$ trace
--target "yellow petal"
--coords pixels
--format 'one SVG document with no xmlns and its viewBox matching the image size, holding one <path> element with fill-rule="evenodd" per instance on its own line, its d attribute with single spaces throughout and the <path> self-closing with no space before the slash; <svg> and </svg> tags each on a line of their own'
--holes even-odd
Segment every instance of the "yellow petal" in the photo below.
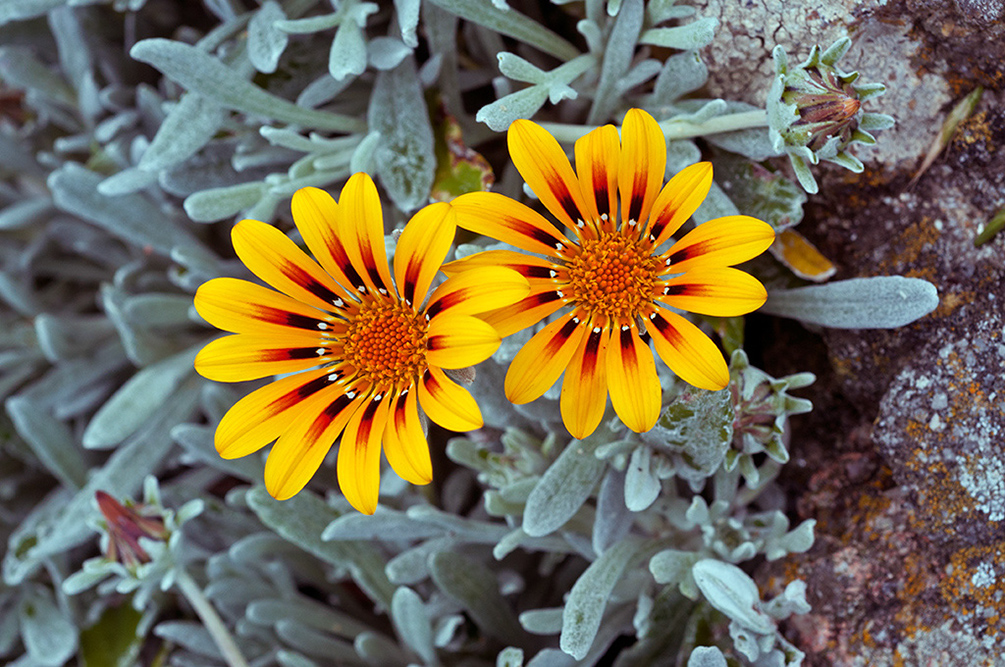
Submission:
<svg viewBox="0 0 1005 667">
<path fill-rule="evenodd" d="M 657 352 L 666 365 L 683 380 L 696 387 L 715 391 L 722 389 L 729 383 L 729 373 L 722 354 L 712 341 L 693 324 L 681 316 L 661 308 L 651 314 L 647 326 Z"/>
<path fill-rule="evenodd" d="M 498 193 L 482 192 L 472 192 L 457 197 L 450 204 L 456 215 L 456 225 L 475 233 L 490 237 L 527 251 L 550 256 L 557 256 L 559 250 L 568 246 L 569 241 L 556 227 L 539 214 L 525 205 Z"/>
<path fill-rule="evenodd" d="M 557 293 L 553 286 L 548 284 L 532 287 L 528 296 L 514 304 L 482 315 L 482 319 L 489 323 L 503 338 L 535 324 L 554 313 L 564 306 L 565 302 Z"/>
<path fill-rule="evenodd" d="M 462 315 L 483 313 L 513 304 L 526 297 L 531 292 L 528 280 L 513 269 L 499 266 L 477 266 L 449 278 L 435 289 L 425 311 L 430 318 L 435 318 L 441 314 Z M 534 269 L 533 265 L 525 264 L 526 269 Z M 537 269 L 544 271 L 547 276 L 547 269 Z"/>
<path fill-rule="evenodd" d="M 719 268 L 700 267 L 689 271 L 682 275 L 663 282 L 665 286 L 664 293 L 658 300 L 678 309 L 701 314 L 720 317 L 729 317 L 741 315 L 754 311 L 765 303 L 767 296 L 766 290 L 756 278 L 738 269 L 725 267 Z"/>
<path fill-rule="evenodd" d="M 260 388 L 238 401 L 221 419 L 215 434 L 215 445 L 218 452 L 225 459 L 238 458 L 253 453 L 274 440 L 291 425 L 303 410 L 307 399 L 319 394 L 333 398 L 336 393 L 341 393 L 342 389 L 330 379 L 334 369 L 327 368 L 307 371 L 280 379 Z"/>
<path fill-rule="evenodd" d="M 662 183 L 666 164 L 666 143 L 662 130 L 650 114 L 640 109 L 630 109 L 626 115 L 622 126 L 618 181 L 621 203 L 622 225 L 632 220 L 644 227 Z"/>
<path fill-rule="evenodd" d="M 556 140 L 549 133 L 532 121 L 520 119 L 510 125 L 507 136 L 511 160 L 528 185 L 544 206 L 560 221 L 573 230 L 579 230 L 578 222 L 589 217 L 579 182 L 564 151 Z"/>
<path fill-rule="evenodd" d="M 320 337 L 324 331 L 338 331 L 342 325 L 342 321 L 273 290 L 244 280 L 224 277 L 212 279 L 199 287 L 194 298 L 194 304 L 197 311 L 207 322 L 220 329 L 236 333 L 248 333 L 304 336 L 308 332 L 313 332 Z"/>
<path fill-rule="evenodd" d="M 264 475 L 267 490 L 276 499 L 285 500 L 299 493 L 315 474 L 331 448 L 351 417 L 364 404 L 365 398 L 355 394 L 352 398 L 344 392 L 334 397 L 327 395 L 310 400 L 298 417 L 279 438 L 268 455 Z"/>
<path fill-rule="evenodd" d="M 418 414 L 417 391 L 407 391 L 398 396 L 391 411 L 383 439 L 385 456 L 394 471 L 403 479 L 413 484 L 424 485 L 432 481 L 433 471 L 427 441 Z"/>
<path fill-rule="evenodd" d="M 570 313 L 549 324 L 531 338 L 521 349 L 511 363 L 505 379 L 505 394 L 512 403 L 523 404 L 536 399 L 546 392 L 557 380 L 568 364 L 588 330 L 585 323 L 580 320 L 576 313 Z"/>
<path fill-rule="evenodd" d="M 635 432 L 645 432 L 653 428 L 659 416 L 662 393 L 651 350 L 640 338 L 634 326 L 626 325 L 613 331 L 607 355 L 607 381 L 613 407 L 623 423 Z"/>
<path fill-rule="evenodd" d="M 425 413 L 432 421 L 451 431 L 464 432 L 481 428 L 483 424 L 482 416 L 476 402 L 469 392 L 452 381 L 437 367 L 430 365 L 418 386 L 418 400 Z"/>
<path fill-rule="evenodd" d="M 232 240 L 235 251 L 243 263 L 257 276 L 271 286 L 297 300 L 322 310 L 330 311 L 345 304 L 350 299 L 345 290 L 338 284 L 284 234 L 274 227 L 255 220 L 242 220 L 232 229 Z"/>
<path fill-rule="evenodd" d="M 491 356 L 498 348 L 501 341 L 500 336 L 492 326 L 480 319 L 471 316 L 454 314 L 441 314 L 430 321 L 428 329 L 426 359 L 430 365 L 448 369 L 465 368 L 477 364 Z"/>
<path fill-rule="evenodd" d="M 238 334 L 215 339 L 202 348 L 196 357 L 194 364 L 196 371 L 207 379 L 220 382 L 237 382 L 258 379 L 269 376 L 305 370 L 323 363 L 330 350 L 326 347 L 321 347 L 319 336 L 306 333 L 298 335 L 293 333 L 284 335 Z"/>
<path fill-rule="evenodd" d="M 617 130 L 611 125 L 606 125 L 592 131 L 578 140 L 575 145 L 575 154 L 576 168 L 588 213 L 596 223 L 598 228 L 613 231 L 616 223 L 617 213 L 618 170 L 621 147 Z"/>
<path fill-rule="evenodd" d="M 377 506 L 379 491 L 381 440 L 387 424 L 391 399 L 390 395 L 369 397 L 361 408 L 356 410 L 347 423 L 340 442 L 337 460 L 337 475 L 340 488 L 347 501 L 357 510 L 365 514 L 373 514 Z"/>
<path fill-rule="evenodd" d="M 716 267 L 731 266 L 748 260 L 760 254 L 770 246 L 774 239 L 774 231 L 768 224 L 748 216 L 736 215 L 718 218 L 702 224 L 689 232 L 670 248 L 661 258 L 669 259 L 668 271 L 675 273 L 685 272 L 697 267 Z"/>
<path fill-rule="evenodd" d="M 648 236 L 654 247 L 658 247 L 680 228 L 687 219 L 691 217 L 705 199 L 711 187 L 713 174 L 711 162 L 701 162 L 687 167 L 676 174 L 663 188 L 656 199 L 649 217 L 650 221 Z"/>
<path fill-rule="evenodd" d="M 595 327 L 582 340 L 567 369 L 563 381 L 560 403 L 561 413 L 566 427 L 575 438 L 582 439 L 593 433 L 602 419 L 607 401 L 607 351 L 611 336 L 610 331 L 603 327 Z"/>
<path fill-rule="evenodd" d="M 361 277 L 357 274 L 350 261 L 342 238 L 348 236 L 348 228 L 341 215 L 337 203 L 327 192 L 313 187 L 304 187 L 294 193 L 291 203 L 291 208 L 295 223 L 309 249 L 324 269 L 342 285 L 351 291 L 364 285 Z"/>
<path fill-rule="evenodd" d="M 374 290 L 383 294 L 389 294 L 392 286 L 385 247 L 382 210 L 377 190 L 370 176 L 364 172 L 357 172 L 350 177 L 342 191 L 339 207 L 339 214 L 344 220 L 343 228 L 348 232 L 345 238 L 345 250 L 352 265 L 369 290 Z"/>
<path fill-rule="evenodd" d="M 456 228 L 453 211 L 449 205 L 444 203 L 437 203 L 422 208 L 413 216 L 398 239 L 393 260 L 395 280 L 399 294 L 409 304 L 421 305 L 432 282 L 448 252 L 453 241 Z"/>
</svg>

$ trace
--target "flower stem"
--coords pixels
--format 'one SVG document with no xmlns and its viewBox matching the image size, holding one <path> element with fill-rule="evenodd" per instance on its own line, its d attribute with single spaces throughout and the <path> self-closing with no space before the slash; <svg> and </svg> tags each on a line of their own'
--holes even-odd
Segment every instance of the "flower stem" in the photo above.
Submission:
<svg viewBox="0 0 1005 667">
<path fill-rule="evenodd" d="M 763 110 L 754 110 L 716 116 L 702 123 L 693 123 L 685 121 L 665 120 L 659 123 L 668 141 L 747 129 L 768 128 L 767 112 Z M 590 126 L 556 123 L 540 123 L 541 127 L 554 136 L 559 142 L 572 143 L 592 130 Z"/>
<path fill-rule="evenodd" d="M 179 588 L 197 613 L 230 667 L 248 667 L 247 661 L 241 653 L 233 637 L 212 605 L 195 582 L 187 572 L 180 568 L 176 571 L 176 582 Z"/>
</svg>

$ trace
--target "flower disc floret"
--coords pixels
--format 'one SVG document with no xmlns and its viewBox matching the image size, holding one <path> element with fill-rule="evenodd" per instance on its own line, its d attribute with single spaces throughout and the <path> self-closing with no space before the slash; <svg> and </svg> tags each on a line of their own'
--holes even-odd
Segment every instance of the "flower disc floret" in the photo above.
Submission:
<svg viewBox="0 0 1005 667">
<path fill-rule="evenodd" d="M 425 317 L 417 314 L 411 307 L 401 303 L 375 302 L 363 305 L 350 321 L 346 329 L 343 356 L 347 365 L 354 369 L 359 378 L 376 387 L 407 387 L 419 379 L 426 370 L 426 342 L 428 323 Z"/>
<path fill-rule="evenodd" d="M 634 319 L 647 309 L 660 272 L 666 266 L 652 255 L 652 249 L 642 242 L 617 232 L 604 232 L 597 238 L 584 239 L 574 256 L 565 264 L 568 274 L 568 287 L 566 297 L 578 304 L 589 314 L 610 320 Z"/>
</svg>

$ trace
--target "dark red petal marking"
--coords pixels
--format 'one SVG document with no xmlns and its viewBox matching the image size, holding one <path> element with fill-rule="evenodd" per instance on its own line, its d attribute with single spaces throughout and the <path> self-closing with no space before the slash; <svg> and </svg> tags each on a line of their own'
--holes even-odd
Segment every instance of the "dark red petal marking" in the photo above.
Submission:
<svg viewBox="0 0 1005 667">
<path fill-rule="evenodd" d="M 318 347 L 271 349 L 261 351 L 261 361 L 280 361 L 301 359 L 316 358 L 320 355 L 317 354 Z"/>
<path fill-rule="evenodd" d="M 701 284 L 673 284 L 665 287 L 664 294 L 670 296 L 678 295 L 697 296 L 701 296 L 708 292 L 708 286 Z"/>
<path fill-rule="evenodd" d="M 646 192 L 646 183 L 647 175 L 643 172 L 637 172 L 634 177 L 629 208 L 629 219 L 640 223 L 640 218 L 642 211 L 642 207 Z"/>
<path fill-rule="evenodd" d="M 650 318 L 648 325 L 654 327 L 658 330 L 671 346 L 678 347 L 684 342 L 684 338 L 672 324 L 657 311 Z"/>
<path fill-rule="evenodd" d="M 583 215 L 579 210 L 565 182 L 560 178 L 556 172 L 551 172 L 546 177 L 549 184 L 560 205 L 564 211 L 570 218 L 574 222 L 582 219 Z"/>
<path fill-rule="evenodd" d="M 281 270 L 292 280 L 306 289 L 310 292 L 324 301 L 333 304 L 341 301 L 340 296 L 316 280 L 306 271 L 299 266 L 291 262 L 285 262 Z"/>
<path fill-rule="evenodd" d="M 265 316 L 260 318 L 266 321 L 289 326 L 308 330 L 317 331 L 318 329 L 319 319 L 308 317 L 299 314 L 268 308 L 260 308 Z"/>
<path fill-rule="evenodd" d="M 677 263 L 705 254 L 711 250 L 712 243 L 708 241 L 696 243 L 673 253 L 669 256 L 670 266 Z"/>
<path fill-rule="evenodd" d="M 575 318 L 570 317 L 548 342 L 543 351 L 545 354 L 556 354 L 570 337 L 576 329 L 581 323 Z"/>
<path fill-rule="evenodd" d="M 381 399 L 371 399 L 366 404 L 359 429 L 357 433 L 357 445 L 361 444 L 365 445 L 373 428 L 373 418 L 381 403 Z"/>
<path fill-rule="evenodd" d="M 402 296 L 407 303 L 415 303 L 415 290 L 417 281 L 421 268 L 422 258 L 412 258 L 409 262 L 405 271 L 404 284 L 402 287 Z"/>
<path fill-rule="evenodd" d="M 606 214 L 609 218 L 611 214 L 609 207 L 610 203 L 608 185 L 605 173 L 602 178 L 596 179 L 593 186 L 598 213 L 602 217 Z"/>
</svg>

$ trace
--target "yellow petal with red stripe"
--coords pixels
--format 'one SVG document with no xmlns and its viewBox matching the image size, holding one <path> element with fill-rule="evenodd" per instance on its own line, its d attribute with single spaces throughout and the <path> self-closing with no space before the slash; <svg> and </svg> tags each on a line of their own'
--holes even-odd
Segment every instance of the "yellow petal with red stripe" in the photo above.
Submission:
<svg viewBox="0 0 1005 667">
<path fill-rule="evenodd" d="M 331 396 L 342 389 L 329 379 L 332 369 L 317 369 L 282 378 L 263 387 L 242 398 L 221 419 L 215 434 L 215 445 L 218 452 L 225 459 L 238 458 L 252 453 L 274 440 L 291 425 L 304 409 L 305 401 L 320 393 Z"/>
<path fill-rule="evenodd" d="M 483 192 L 472 192 L 460 196 L 449 202 L 456 215 L 456 225 L 462 228 L 507 243 L 520 249 L 548 256 L 558 256 L 559 249 L 569 246 L 569 240 L 551 223 L 531 208 L 499 193 Z"/>
<path fill-rule="evenodd" d="M 701 314 L 720 317 L 731 317 L 749 313 L 764 305 L 768 294 L 763 286 L 756 278 L 738 269 L 725 267 L 717 268 L 700 267 L 689 271 L 682 275 L 664 282 L 665 287 L 664 294 L 657 299 L 677 309 Z"/>
<path fill-rule="evenodd" d="M 304 334 L 300 336 L 290 334 L 282 336 L 254 334 L 241 334 L 226 336 L 212 341 L 202 348 L 196 357 L 194 365 L 198 373 L 208 379 L 220 382 L 238 382 L 300 371 L 316 366 L 325 361 L 325 356 L 330 354 L 329 348 L 323 344 L 318 335 Z"/>
<path fill-rule="evenodd" d="M 666 144 L 663 132 L 651 115 L 640 109 L 630 109 L 626 115 L 621 129 L 621 149 L 618 165 L 618 184 L 621 200 L 622 225 L 633 220 L 643 229 L 664 178 L 666 163 Z"/>
<path fill-rule="evenodd" d="M 577 439 L 582 439 L 593 433 L 602 419 L 607 401 L 607 351 L 612 332 L 603 327 L 595 327 L 581 342 L 565 372 L 561 393 L 560 406 L 563 421 L 570 433 Z"/>
<path fill-rule="evenodd" d="M 364 284 L 362 279 L 356 272 L 351 263 L 342 239 L 348 236 L 348 229 L 342 218 L 336 201 L 325 191 L 312 187 L 305 187 L 296 191 L 292 197 L 291 208 L 295 223 L 310 251 L 326 271 L 348 290 L 355 290 Z"/>
<path fill-rule="evenodd" d="M 623 423 L 635 432 L 645 432 L 653 428 L 659 416 L 662 393 L 651 350 L 640 338 L 634 326 L 626 326 L 613 330 L 607 354 L 607 381 L 613 407 Z"/>
<path fill-rule="evenodd" d="M 465 368 L 477 364 L 491 356 L 498 348 L 501 341 L 500 336 L 492 326 L 480 319 L 470 316 L 447 313 L 439 315 L 430 321 L 427 333 L 427 345 L 426 360 L 430 365 L 448 369 Z"/>
<path fill-rule="evenodd" d="M 409 303 L 418 306 L 423 302 L 433 280 L 448 252 L 453 241 L 456 228 L 453 211 L 448 203 L 436 203 L 423 208 L 413 216 L 398 239 L 393 260 L 396 285 L 400 296 Z"/>
<path fill-rule="evenodd" d="M 544 206 L 560 221 L 572 229 L 578 229 L 577 221 L 584 220 L 589 217 L 579 182 L 562 147 L 549 133 L 532 121 L 520 119 L 510 125 L 507 138 L 511 160 L 528 185 Z"/>
<path fill-rule="evenodd" d="M 722 354 L 712 341 L 692 323 L 679 315 L 661 308 L 651 314 L 647 327 L 657 352 L 666 365 L 679 377 L 693 386 L 714 391 L 722 389 L 729 383 L 729 373 Z"/>
<path fill-rule="evenodd" d="M 768 224 L 749 216 L 738 215 L 718 218 L 702 224 L 689 232 L 670 248 L 662 257 L 669 260 L 668 272 L 677 273 L 684 272 L 700 266 L 705 267 L 716 267 L 731 266 L 749 260 L 766 250 L 773 242 L 775 235 L 773 230 Z"/>
<path fill-rule="evenodd" d="M 575 313 L 570 313 L 549 324 L 531 338 L 521 349 L 512 361 L 506 376 L 504 386 L 505 394 L 510 401 L 517 404 L 527 403 L 540 397 L 554 384 L 565 369 L 587 332 L 586 326 Z"/>
<path fill-rule="evenodd" d="M 362 278 L 368 289 L 387 295 L 393 288 L 385 249 L 383 217 L 379 196 L 371 177 L 364 172 L 357 172 L 349 178 L 342 190 L 339 206 L 339 213 L 344 221 L 342 228 L 346 230 L 345 250 L 354 269 Z"/>
<path fill-rule="evenodd" d="M 576 141 L 575 148 L 576 169 L 588 212 L 600 229 L 614 231 L 617 216 L 618 169 L 621 147 L 618 132 L 611 124 L 593 130 Z"/>
<path fill-rule="evenodd" d="M 701 162 L 687 167 L 676 174 L 663 188 L 655 200 L 649 217 L 650 221 L 648 236 L 654 247 L 658 247 L 668 239 L 691 217 L 705 199 L 711 187 L 713 174 L 711 162 Z"/>
<path fill-rule="evenodd" d="M 413 484 L 424 485 L 432 481 L 433 473 L 427 440 L 423 431 L 418 412 L 416 391 L 407 391 L 397 397 L 393 405 L 383 438 L 383 447 L 386 458 L 394 471 L 403 479 Z"/>
<path fill-rule="evenodd" d="M 342 321 L 278 292 L 244 280 L 226 277 L 213 279 L 200 286 L 194 298 L 195 310 L 208 322 L 219 329 L 236 333 L 255 333 L 284 336 L 288 334 L 303 336 L 307 332 L 313 332 L 320 336 L 323 331 L 337 331 L 342 325 Z"/>
<path fill-rule="evenodd" d="M 469 392 L 452 381 L 437 367 L 430 365 L 418 386 L 418 401 L 426 415 L 433 421 L 450 431 L 465 432 L 481 428 L 484 422 L 476 402 Z"/>
<path fill-rule="evenodd" d="M 381 440 L 387 424 L 392 396 L 370 396 L 361 408 L 357 409 L 348 421 L 340 442 L 337 460 L 337 475 L 340 488 L 347 501 L 357 510 L 365 514 L 373 514 L 377 506 L 379 491 Z"/>
<path fill-rule="evenodd" d="M 533 286 L 528 296 L 512 305 L 504 307 L 486 314 L 481 317 L 498 332 L 501 337 L 505 337 L 522 330 L 539 322 L 557 311 L 565 305 L 565 301 L 558 294 L 552 285 L 546 284 Z"/>
<path fill-rule="evenodd" d="M 268 455 L 264 475 L 267 490 L 276 499 L 285 500 L 299 493 L 315 474 L 332 446 L 353 414 L 361 407 L 365 399 L 360 396 L 351 397 L 344 393 L 339 393 L 333 397 L 328 394 L 309 399 L 301 414 L 279 438 Z"/>
<path fill-rule="evenodd" d="M 284 234 L 274 227 L 255 220 L 242 220 L 232 229 L 232 240 L 236 254 L 249 270 L 269 285 L 293 298 L 318 309 L 330 311 L 345 304 L 350 296 L 325 271 Z"/>
<path fill-rule="evenodd" d="M 435 318 L 441 314 L 462 315 L 483 313 L 513 304 L 526 297 L 530 292 L 530 286 L 527 279 L 515 270 L 501 266 L 486 266 L 472 268 L 450 277 L 435 289 L 425 311 L 430 318 Z M 547 272 L 547 269 L 534 266 L 525 261 L 524 266 L 529 269 Z M 514 253 L 510 253 L 526 260 L 534 259 Z"/>
</svg>

